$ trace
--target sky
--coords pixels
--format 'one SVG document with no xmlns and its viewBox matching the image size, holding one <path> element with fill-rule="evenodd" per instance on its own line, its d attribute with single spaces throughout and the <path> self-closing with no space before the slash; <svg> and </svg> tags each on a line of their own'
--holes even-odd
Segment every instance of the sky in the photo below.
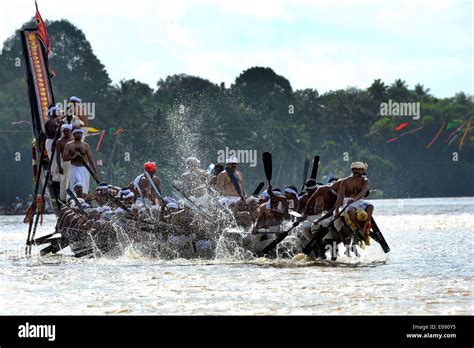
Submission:
<svg viewBox="0 0 474 348">
<path fill-rule="evenodd" d="M 460 91 L 473 95 L 474 55 L 474 6 L 472 1 L 400 0 L 317 1 L 313 0 L 82 0 L 38 0 L 39 9 L 44 20 L 67 19 L 84 32 L 98 58 L 105 66 L 113 82 L 117 83 L 123 79 L 134 79 L 147 83 L 155 89 L 158 80 L 169 75 L 182 73 L 203 77 L 215 83 L 225 82 L 227 88 L 242 71 L 254 66 L 270 67 L 277 73 L 287 78 L 294 89 L 314 88 L 321 94 L 330 90 L 352 87 L 366 88 L 378 77 L 388 84 L 399 78 L 405 80 L 411 89 L 418 82 L 430 89 L 430 93 L 438 97 L 449 97 Z M 0 0 L 0 39 L 2 43 L 35 14 L 34 0 Z"/>
</svg>

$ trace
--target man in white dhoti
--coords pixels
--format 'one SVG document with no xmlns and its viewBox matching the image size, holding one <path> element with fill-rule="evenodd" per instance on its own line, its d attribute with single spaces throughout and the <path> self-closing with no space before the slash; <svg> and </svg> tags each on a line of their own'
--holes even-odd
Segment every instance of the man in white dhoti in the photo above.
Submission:
<svg viewBox="0 0 474 348">
<path fill-rule="evenodd" d="M 70 161 L 69 187 L 72 189 L 75 182 L 80 182 L 83 186 L 83 193 L 89 193 L 89 185 L 90 175 L 83 161 L 86 160 L 92 172 L 92 174 L 97 181 L 97 171 L 92 156 L 89 145 L 86 143 L 81 141 L 83 134 L 83 132 L 81 128 L 72 130 L 74 141 L 67 143 L 63 153 L 63 161 Z"/>
<path fill-rule="evenodd" d="M 63 157 L 63 153 L 66 146 L 69 142 L 73 141 L 71 134 L 72 128 L 72 124 L 63 124 L 61 127 L 62 132 L 62 136 L 56 143 L 56 150 L 57 156 L 56 156 L 57 162 L 58 172 L 60 176 L 60 193 L 59 197 L 62 201 L 66 201 L 66 190 L 69 186 L 70 168 L 70 161 L 64 161 Z"/>
</svg>

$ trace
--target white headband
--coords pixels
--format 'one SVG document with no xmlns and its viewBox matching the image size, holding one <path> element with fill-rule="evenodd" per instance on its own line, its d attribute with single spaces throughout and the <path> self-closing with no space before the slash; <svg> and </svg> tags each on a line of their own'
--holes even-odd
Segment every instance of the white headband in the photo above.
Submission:
<svg viewBox="0 0 474 348">
<path fill-rule="evenodd" d="M 227 157 L 226 162 L 227 164 L 236 163 L 238 163 L 239 162 L 237 158 L 234 156 L 232 156 L 228 158 Z"/>
<path fill-rule="evenodd" d="M 166 207 L 170 209 L 179 209 L 178 205 L 175 203 L 171 202 L 167 204 Z"/>
<path fill-rule="evenodd" d="M 79 133 L 83 133 L 83 130 L 81 128 L 77 128 L 73 130 L 72 133 L 73 134 Z"/>
<path fill-rule="evenodd" d="M 285 192 L 290 193 L 296 196 L 297 200 L 299 200 L 299 198 L 298 193 L 294 190 L 290 188 L 285 188 Z"/>
</svg>

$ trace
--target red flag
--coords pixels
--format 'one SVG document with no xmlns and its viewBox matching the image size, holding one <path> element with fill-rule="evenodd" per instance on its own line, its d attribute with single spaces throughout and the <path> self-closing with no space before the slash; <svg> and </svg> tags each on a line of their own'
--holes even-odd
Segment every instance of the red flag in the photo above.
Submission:
<svg viewBox="0 0 474 348">
<path fill-rule="evenodd" d="M 39 39 L 43 44 L 46 50 L 46 55 L 49 56 L 50 50 L 51 50 L 46 28 L 45 24 L 39 12 L 37 2 L 35 1 L 36 8 L 36 12 L 35 19 L 37 27 L 37 34 Z"/>
</svg>

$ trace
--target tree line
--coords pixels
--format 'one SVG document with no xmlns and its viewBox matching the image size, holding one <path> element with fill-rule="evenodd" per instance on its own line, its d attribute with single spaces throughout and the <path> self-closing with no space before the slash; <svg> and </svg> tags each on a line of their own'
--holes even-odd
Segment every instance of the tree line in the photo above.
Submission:
<svg viewBox="0 0 474 348">
<path fill-rule="evenodd" d="M 165 188 L 184 171 L 184 157 L 193 156 L 200 158 L 203 167 L 216 162 L 219 150 L 227 149 L 257 151 L 258 159 L 256 168 L 244 163 L 240 165 L 249 192 L 264 178 L 261 157 L 263 151 L 273 152 L 275 184 L 280 186 L 288 184 L 302 185 L 304 160 L 319 154 L 321 159 L 318 181 L 331 171 L 338 178 L 348 175 L 350 161 L 363 161 L 369 164 L 368 172 L 375 190 L 373 197 L 433 197 L 474 195 L 474 187 L 459 184 L 468 181 L 474 170 L 473 132 L 466 132 L 461 150 L 460 142 L 464 132 L 462 127 L 452 142 L 446 140 L 450 134 L 473 117 L 473 99 L 461 91 L 451 98 L 436 98 L 422 83 L 410 88 L 401 78 L 387 84 L 378 78 L 367 88 L 352 87 L 320 94 L 315 87 L 294 91 L 289 80 L 267 67 L 251 67 L 240 74 L 230 86 L 214 83 L 201 77 L 178 74 L 159 79 L 154 87 L 133 79 L 113 84 L 105 67 L 95 55 L 83 32 L 66 20 L 46 22 L 52 47 L 49 63 L 56 73 L 52 83 L 56 102 L 61 102 L 73 95 L 94 103 L 96 116 L 89 126 L 105 131 L 99 151 L 95 151 L 100 136 L 89 136 L 86 141 L 94 148 L 95 159 L 101 161 L 99 169 L 102 180 L 124 186 L 139 173 L 146 160 L 156 161 L 158 173 L 163 179 Z M 31 120 L 24 71 L 21 60 L 21 46 L 18 32 L 4 42 L 0 58 L 0 157 L 2 164 L 0 202 L 11 202 L 17 194 L 25 196 L 32 192 L 31 147 L 31 126 L 24 122 Z M 381 104 L 389 100 L 420 103 L 421 117 L 417 120 L 407 117 L 382 117 L 379 112 Z M 444 122 L 445 126 L 432 146 L 427 147 Z M 32 27 L 32 23 L 25 23 L 23 27 Z"/>
</svg>

